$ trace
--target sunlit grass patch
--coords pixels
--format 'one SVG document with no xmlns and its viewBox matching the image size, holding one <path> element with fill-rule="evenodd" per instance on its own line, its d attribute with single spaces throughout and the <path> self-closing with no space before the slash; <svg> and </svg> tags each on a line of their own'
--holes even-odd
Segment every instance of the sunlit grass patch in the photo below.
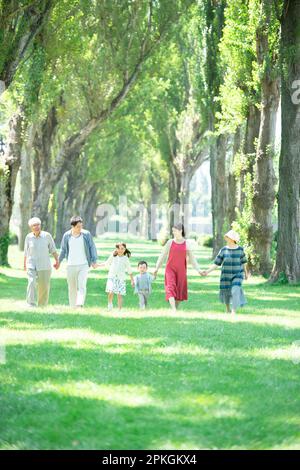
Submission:
<svg viewBox="0 0 300 470">
<path fill-rule="evenodd" d="M 26 277 L 22 267 L 22 254 L 13 246 L 9 257 L 12 267 L 0 270 L 0 347 L 5 353 L 5 360 L 0 365 L 0 449 L 247 449 L 300 448 L 299 418 L 300 400 L 299 388 L 300 382 L 299 343 L 300 339 L 299 286 L 269 286 L 261 277 L 252 277 L 244 286 L 248 302 L 233 321 L 218 300 L 219 271 L 203 279 L 189 267 L 189 301 L 183 303 L 176 313 L 172 313 L 164 297 L 164 276 L 162 270 L 155 281 L 147 310 L 139 311 L 137 298 L 128 283 L 123 312 L 108 311 L 105 290 L 107 271 L 103 269 L 89 271 L 87 305 L 82 309 L 71 309 L 68 305 L 66 268 L 53 272 L 49 305 L 45 308 L 30 309 L 25 304 Z M 139 258 L 146 258 L 152 271 L 161 248 L 158 244 L 130 239 L 127 244 L 132 251 L 131 263 L 135 271 Z M 101 261 L 113 250 L 115 239 L 97 239 Z M 201 266 L 206 267 L 211 261 L 211 250 L 200 248 L 196 251 Z"/>
</svg>

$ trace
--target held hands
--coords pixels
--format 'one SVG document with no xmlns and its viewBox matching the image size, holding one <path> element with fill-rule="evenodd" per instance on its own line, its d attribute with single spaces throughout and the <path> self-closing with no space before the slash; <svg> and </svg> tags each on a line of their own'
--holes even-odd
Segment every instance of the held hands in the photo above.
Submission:
<svg viewBox="0 0 300 470">
<path fill-rule="evenodd" d="M 92 264 L 92 267 L 95 269 L 99 267 L 105 266 L 107 264 L 104 262 L 100 262 L 102 263 L 96 263 Z"/>
<path fill-rule="evenodd" d="M 59 269 L 60 265 L 60 264 L 58 260 L 56 260 L 56 261 L 53 265 L 53 266 L 57 271 Z"/>
<path fill-rule="evenodd" d="M 106 266 L 106 262 L 100 262 L 102 263 L 95 262 L 97 263 L 92 263 L 92 268 L 95 269 L 100 268 L 98 267 Z"/>
<path fill-rule="evenodd" d="M 199 271 L 199 274 L 202 276 L 207 276 L 208 275 L 208 271 L 204 270 L 200 270 L 202 271 Z"/>
</svg>

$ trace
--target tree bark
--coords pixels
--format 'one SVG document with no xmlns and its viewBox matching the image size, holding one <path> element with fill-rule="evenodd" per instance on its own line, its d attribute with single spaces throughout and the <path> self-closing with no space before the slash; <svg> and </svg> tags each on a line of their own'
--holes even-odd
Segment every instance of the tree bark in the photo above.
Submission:
<svg viewBox="0 0 300 470">
<path fill-rule="evenodd" d="M 189 205 L 190 201 L 190 183 L 195 172 L 194 168 L 188 168 L 185 172 L 180 174 L 180 199 L 180 215 L 182 218 L 184 224 L 185 230 L 187 237 L 189 233 L 189 224 L 190 214 L 191 210 Z"/>
<path fill-rule="evenodd" d="M 275 148 L 276 120 L 280 97 L 279 86 L 279 78 L 275 68 L 276 63 L 270 62 L 269 25 L 272 19 L 271 14 L 272 2 L 265 0 L 262 3 L 262 15 L 263 19 L 257 32 L 257 52 L 258 64 L 264 71 L 261 81 L 261 109 L 260 128 L 254 168 L 252 209 L 252 218 L 249 232 L 250 240 L 253 244 L 255 255 L 257 262 L 255 268 L 260 274 L 265 275 L 270 274 L 272 266 L 271 255 L 271 247 L 273 236 L 272 214 L 275 198 L 275 186 L 277 181 L 275 175 L 273 163 Z"/>
<path fill-rule="evenodd" d="M 61 179 L 57 186 L 56 191 L 56 219 L 55 240 L 56 244 L 60 244 L 61 240 L 66 228 L 65 224 L 64 215 L 65 209 L 66 191 L 68 175 L 64 175 Z"/>
<path fill-rule="evenodd" d="M 84 227 L 88 230 L 94 235 L 96 234 L 96 211 L 98 203 L 98 195 L 99 183 L 95 183 L 85 192 L 85 196 L 80 210 L 80 214 L 84 221 Z"/>
<path fill-rule="evenodd" d="M 45 225 L 46 230 L 48 231 L 55 236 L 55 218 L 57 210 L 55 194 L 53 193 L 52 192 L 51 197 L 49 203 L 49 211 L 47 219 L 47 223 Z"/>
<path fill-rule="evenodd" d="M 169 161 L 169 186 L 168 190 L 169 194 L 169 204 L 168 223 L 168 227 L 169 235 L 173 234 L 172 233 L 172 228 L 175 224 L 179 222 L 180 192 L 180 175 L 175 165 L 174 166 L 172 155 Z"/>
<path fill-rule="evenodd" d="M 197 135 L 197 142 L 191 142 L 194 147 L 194 151 L 189 155 L 185 155 L 183 160 L 182 157 L 179 162 L 177 158 L 177 151 L 180 149 L 175 149 L 169 159 L 170 176 L 169 179 L 169 201 L 174 210 L 169 213 L 169 227 L 170 235 L 174 223 L 180 222 L 184 224 L 186 234 L 188 234 L 189 226 L 190 206 L 189 208 L 190 198 L 190 183 L 195 173 L 204 161 L 208 158 L 206 149 L 198 150 L 197 152 L 197 146 L 202 138 L 202 134 Z"/>
<path fill-rule="evenodd" d="M 300 225 L 300 149 L 299 145 L 300 125 L 300 105 L 299 88 L 300 66 L 300 40 L 299 36 L 300 26 L 300 0 L 289 1 L 284 0 L 281 30 L 281 44 L 282 66 L 281 80 L 282 98 L 282 138 L 279 171 L 278 216 L 278 241 L 276 261 L 270 280 L 272 282 L 277 281 L 283 273 L 290 284 L 300 282 L 300 245 L 299 241 Z"/>
<path fill-rule="evenodd" d="M 215 99 L 220 93 L 220 86 L 223 79 L 222 75 L 219 45 L 222 37 L 225 20 L 225 14 L 226 2 L 222 0 L 217 2 L 209 0 L 204 3 L 206 26 L 205 34 L 206 36 L 206 57 L 205 72 L 208 91 L 207 97 L 208 105 L 208 117 L 209 129 L 212 133 L 216 133 L 216 125 L 218 121 L 217 113 L 221 111 L 221 106 L 220 101 Z M 226 199 L 225 192 L 226 183 L 225 178 L 225 165 L 226 149 L 224 153 L 224 141 L 225 136 L 220 135 L 215 142 L 211 143 L 209 152 L 210 156 L 211 196 L 212 230 L 213 228 L 213 257 L 223 243 L 222 235 L 225 216 L 224 208 L 221 203 Z M 223 173 L 217 173 L 223 166 Z"/>
<path fill-rule="evenodd" d="M 240 176 L 239 180 L 238 197 L 238 203 L 239 211 L 242 212 L 245 206 L 246 194 L 244 189 L 245 187 L 245 180 L 246 174 L 250 174 L 253 179 L 253 170 L 255 161 L 256 149 L 256 143 L 259 135 L 260 123 L 260 111 L 258 107 L 253 104 L 250 104 L 248 110 L 246 122 L 246 126 L 244 143 L 243 148 L 243 165 Z"/>
<path fill-rule="evenodd" d="M 70 227 L 70 220 L 73 215 L 80 215 L 81 200 L 84 196 L 84 189 L 82 185 L 80 193 L 78 195 L 78 181 L 85 181 L 85 167 L 82 163 L 78 154 L 75 159 L 76 163 L 72 165 L 70 169 L 65 174 L 61 179 L 56 189 L 57 199 L 57 215 L 56 238 L 56 242 L 60 243 L 63 235 Z"/>
<path fill-rule="evenodd" d="M 228 195 L 227 218 L 230 227 L 235 220 L 237 215 L 236 210 L 238 206 L 238 182 L 235 173 L 234 169 L 235 159 L 237 155 L 240 150 L 242 138 L 242 130 L 240 126 L 236 130 L 233 139 L 232 157 L 231 159 L 228 178 Z"/>
<path fill-rule="evenodd" d="M 250 240 L 252 240 L 255 254 L 258 260 L 256 268 L 261 275 L 269 275 L 272 269 L 271 252 L 273 233 L 272 214 L 274 205 L 276 190 L 275 191 L 277 180 L 275 174 L 273 165 L 276 122 L 276 118 L 279 102 L 279 84 L 278 80 L 273 80 L 268 83 L 264 83 L 262 87 L 262 100 L 261 123 L 254 172 L 252 210 L 252 220 L 249 232 Z"/>
<path fill-rule="evenodd" d="M 210 165 L 210 170 L 212 190 L 212 211 L 213 233 L 213 255 L 214 257 L 224 244 L 223 235 L 224 237 L 224 228 L 226 219 L 228 190 L 226 172 L 226 159 L 227 135 L 223 134 L 220 134 L 217 139 L 216 144 L 211 146 Z"/>
<path fill-rule="evenodd" d="M 31 159 L 32 147 L 32 140 L 34 133 L 34 128 L 35 127 L 31 126 L 28 137 L 28 142 L 24 142 L 21 155 L 20 182 L 20 216 L 19 239 L 19 248 L 22 252 L 24 249 L 24 244 L 25 238 L 28 232 L 28 221 L 31 216 L 32 212 L 32 163 Z"/>
<path fill-rule="evenodd" d="M 157 234 L 158 230 L 157 223 L 157 218 L 158 214 L 157 213 L 159 197 L 161 189 L 159 182 L 151 172 L 150 173 L 149 180 L 151 188 L 151 193 L 150 206 L 147 210 L 148 216 L 148 239 L 153 241 L 157 241 Z"/>
<path fill-rule="evenodd" d="M 8 265 L 9 226 L 14 200 L 14 195 L 16 180 L 20 165 L 21 159 L 22 137 L 22 129 L 23 117 L 22 110 L 20 109 L 11 117 L 9 124 L 9 131 L 8 140 L 4 157 L 4 165 L 0 167 L 0 211 L 1 215 L 0 220 L 0 265 Z"/>
<path fill-rule="evenodd" d="M 45 120 L 37 131 L 33 143 L 35 154 L 35 158 L 38 162 L 39 172 L 35 178 L 35 191 L 33 205 L 33 214 L 41 219 L 43 225 L 47 228 L 48 218 L 48 208 L 50 196 L 53 189 L 53 182 L 50 177 L 53 171 L 51 164 L 51 149 L 57 130 L 58 123 L 56 113 L 57 111 L 55 106 L 52 106 L 49 110 Z M 58 180 L 56 182 L 57 185 Z"/>
</svg>

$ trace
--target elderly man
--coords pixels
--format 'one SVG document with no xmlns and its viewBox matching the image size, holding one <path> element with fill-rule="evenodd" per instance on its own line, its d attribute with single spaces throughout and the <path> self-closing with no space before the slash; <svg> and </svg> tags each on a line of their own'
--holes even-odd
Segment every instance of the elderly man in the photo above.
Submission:
<svg viewBox="0 0 300 470">
<path fill-rule="evenodd" d="M 27 222 L 32 232 L 25 237 L 24 256 L 24 269 L 27 270 L 28 277 L 27 298 L 27 302 L 31 307 L 40 306 L 46 306 L 48 303 L 50 287 L 51 269 L 51 265 L 50 254 L 52 254 L 56 261 L 54 266 L 57 270 L 59 266 L 58 255 L 53 238 L 49 233 L 41 230 L 41 219 L 34 217 Z"/>
<path fill-rule="evenodd" d="M 91 234 L 89 231 L 83 229 L 83 223 L 82 218 L 78 216 L 73 216 L 70 221 L 71 229 L 64 234 L 61 245 L 61 250 L 59 258 L 59 263 L 61 263 L 65 257 L 67 260 L 67 277 L 69 297 L 69 303 L 71 307 L 83 307 L 86 295 L 86 287 L 89 268 L 91 265 L 94 269 L 98 266 L 97 261 L 97 250 Z"/>
</svg>

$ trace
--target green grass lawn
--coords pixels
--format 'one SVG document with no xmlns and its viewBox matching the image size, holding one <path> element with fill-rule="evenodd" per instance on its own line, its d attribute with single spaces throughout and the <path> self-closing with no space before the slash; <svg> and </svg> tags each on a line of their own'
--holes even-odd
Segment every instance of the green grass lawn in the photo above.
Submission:
<svg viewBox="0 0 300 470">
<path fill-rule="evenodd" d="M 300 448 L 300 286 L 269 286 L 260 278 L 252 278 L 244 285 L 248 303 L 233 323 L 218 301 L 218 271 L 203 279 L 191 269 L 189 280 L 189 299 L 175 315 L 171 313 L 164 298 L 163 269 L 155 282 L 149 310 L 141 312 L 129 282 L 123 313 L 108 312 L 105 285 L 107 272 L 103 269 L 90 272 L 86 308 L 72 311 L 67 305 L 67 289 L 65 265 L 59 272 L 53 272 L 50 304 L 46 309 L 29 310 L 25 305 L 26 276 L 22 269 L 22 255 L 15 246 L 10 248 L 11 269 L 0 269 L 0 339 L 2 354 L 0 369 L 0 449 L 283 449 Z M 149 262 L 151 271 L 161 247 L 155 244 L 131 240 L 128 245 L 133 254 L 131 261 L 134 268 L 141 257 Z M 101 261 L 107 257 L 114 245 L 111 240 L 99 239 L 97 243 Z M 199 249 L 198 256 L 203 268 L 210 263 L 210 249 Z"/>
</svg>

